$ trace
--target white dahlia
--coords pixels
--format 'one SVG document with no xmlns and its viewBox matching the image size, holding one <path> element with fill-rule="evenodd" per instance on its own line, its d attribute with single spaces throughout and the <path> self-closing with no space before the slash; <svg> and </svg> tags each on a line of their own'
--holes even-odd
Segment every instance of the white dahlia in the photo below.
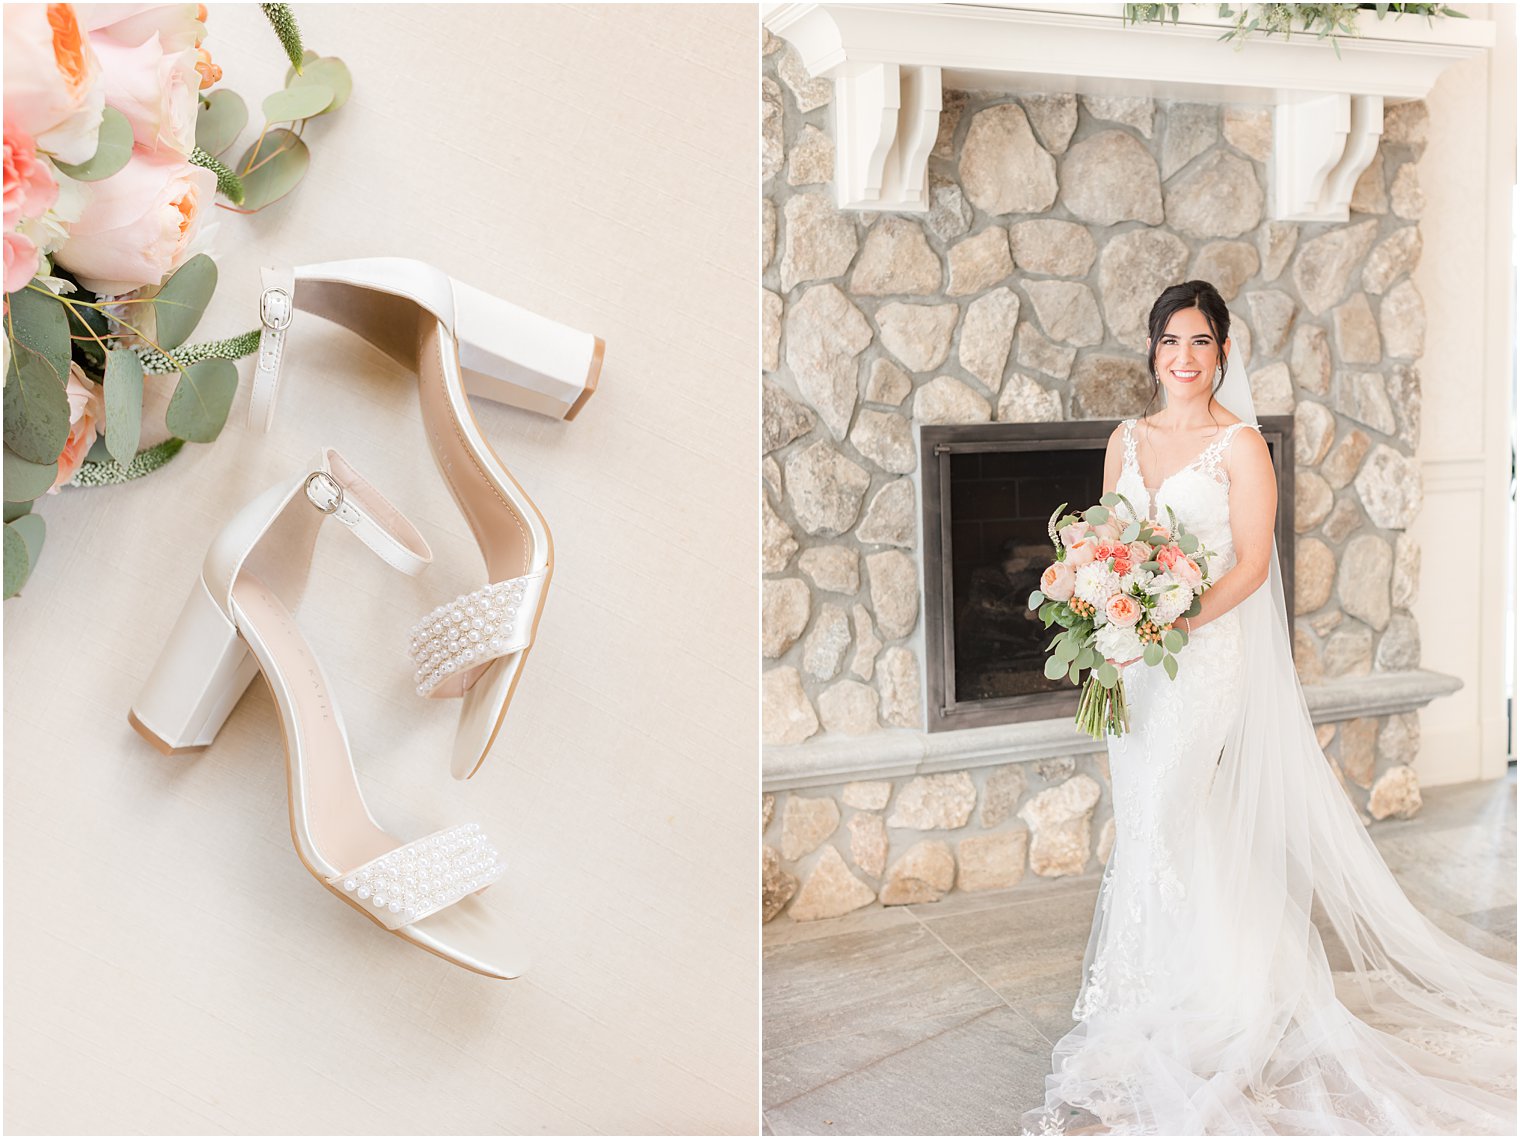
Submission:
<svg viewBox="0 0 1520 1139">
<path fill-rule="evenodd" d="M 1094 605 L 1101 611 L 1110 597 L 1119 590 L 1120 577 L 1107 563 L 1094 561 L 1078 569 L 1075 584 L 1075 593 L 1077 597 Z"/>
</svg>

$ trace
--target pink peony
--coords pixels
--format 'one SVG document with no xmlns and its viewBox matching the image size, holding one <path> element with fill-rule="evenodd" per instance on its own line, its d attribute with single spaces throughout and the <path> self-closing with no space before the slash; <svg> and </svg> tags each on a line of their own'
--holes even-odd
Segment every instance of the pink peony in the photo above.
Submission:
<svg viewBox="0 0 1520 1139">
<path fill-rule="evenodd" d="M 191 165 L 167 149 L 154 154 L 136 151 L 121 172 L 93 185 L 93 195 L 54 260 L 76 274 L 85 287 L 105 295 L 119 295 L 144 286 L 157 285 L 185 260 L 199 228 L 202 210 L 212 207 L 216 179 L 209 170 Z"/>
<path fill-rule="evenodd" d="M 1129 594 L 1119 593 L 1110 597 L 1105 607 L 1106 616 L 1111 623 L 1122 628 L 1135 626 L 1142 615 L 1142 608 L 1139 601 Z"/>
<path fill-rule="evenodd" d="M 75 6 L 78 19 L 95 44 L 109 42 L 125 47 L 138 47 L 156 35 L 165 53 L 179 53 L 196 47 L 205 36 L 205 7 L 199 4 L 83 4 Z"/>
<path fill-rule="evenodd" d="M 70 408 L 70 432 L 58 462 L 58 475 L 48 493 L 54 493 L 73 478 L 104 425 L 104 401 L 102 388 L 88 380 L 77 364 L 71 363 L 66 392 Z"/>
<path fill-rule="evenodd" d="M 1095 561 L 1098 543 L 1096 538 L 1090 536 L 1077 544 L 1068 548 L 1065 563 L 1074 567 L 1080 567 Z"/>
<path fill-rule="evenodd" d="M 151 152 L 166 147 L 183 157 L 188 157 L 194 145 L 200 83 L 196 51 L 192 48 L 170 53 L 163 50 L 157 32 L 137 46 L 124 46 L 108 38 L 97 38 L 94 45 L 101 69 L 101 82 L 106 104 L 122 113 L 131 125 L 136 145 Z"/>
<path fill-rule="evenodd" d="M 1091 534 L 1091 527 L 1084 521 L 1078 521 L 1061 528 L 1058 532 L 1062 544 L 1069 549 L 1081 542 Z"/>
<path fill-rule="evenodd" d="M 39 256 L 37 247 L 31 239 L 19 233 L 6 232 L 3 237 L 4 275 L 3 290 L 8 294 L 23 288 L 36 274 L 39 266 Z"/>
<path fill-rule="evenodd" d="M 11 232 L 21 221 L 40 217 L 58 198 L 58 186 L 46 162 L 37 156 L 35 140 L 7 117 L 3 130 L 4 164 L 4 231 Z"/>
<path fill-rule="evenodd" d="M 97 149 L 104 97 L 96 82 L 99 66 L 89 41 L 78 24 L 72 4 L 19 4 L 6 7 L 4 23 L 4 105 L 6 117 L 35 140 L 37 148 L 64 163 L 79 164 L 91 158 Z"/>
<path fill-rule="evenodd" d="M 1075 575 L 1073 568 L 1066 562 L 1057 562 L 1047 567 L 1041 576 L 1040 589 L 1045 596 L 1056 601 L 1068 601 L 1074 595 Z"/>
<path fill-rule="evenodd" d="M 1202 572 L 1197 563 L 1191 558 L 1184 556 L 1175 562 L 1171 568 L 1174 575 L 1190 588 L 1196 591 L 1202 583 Z"/>
</svg>

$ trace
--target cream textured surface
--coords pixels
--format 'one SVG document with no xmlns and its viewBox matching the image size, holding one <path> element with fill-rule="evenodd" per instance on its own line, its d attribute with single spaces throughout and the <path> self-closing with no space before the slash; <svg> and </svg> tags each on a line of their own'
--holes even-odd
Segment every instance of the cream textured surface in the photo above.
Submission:
<svg viewBox="0 0 1520 1139">
<path fill-rule="evenodd" d="M 755 502 L 756 13 L 752 6 L 584 8 L 298 5 L 309 46 L 345 58 L 357 78 L 350 103 L 312 126 L 313 170 L 294 196 L 255 217 L 219 213 L 221 286 L 195 340 L 253 326 L 259 264 L 387 254 L 429 258 L 462 279 L 607 339 L 602 388 L 572 425 L 476 401 L 482 429 L 552 525 L 558 564 L 536 648 L 492 756 L 469 784 L 449 778 L 447 752 L 457 704 L 415 697 L 404 636 L 419 614 L 481 583 L 481 561 L 426 452 L 409 376 L 341 330 L 297 316 L 274 432 L 256 437 L 245 426 L 248 373 L 223 438 L 126 487 L 66 492 L 43 503 L 48 546 L 24 598 L 5 604 L 5 1127 L 11 1133 L 753 1133 L 757 1125 Z M 482 823 L 509 863 L 502 890 L 533 925 L 537 964 L 520 982 L 494 982 L 449 965 L 377 929 L 314 882 L 291 851 L 279 730 L 266 687 L 256 681 L 211 749 L 196 758 L 163 758 L 130 730 L 125 716 L 222 520 L 259 489 L 310 467 L 321 444 L 335 444 L 424 530 L 438 562 L 415 581 L 388 570 L 345 533 L 324 533 L 302 624 L 334 681 L 372 813 L 403 839 L 463 820 Z M 284 73 L 276 44 L 253 5 L 212 9 L 210 49 L 253 111 Z"/>
</svg>

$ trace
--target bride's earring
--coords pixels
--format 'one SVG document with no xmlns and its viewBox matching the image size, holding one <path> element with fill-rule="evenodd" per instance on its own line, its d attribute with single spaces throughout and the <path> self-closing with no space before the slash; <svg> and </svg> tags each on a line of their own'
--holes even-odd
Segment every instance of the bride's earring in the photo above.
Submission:
<svg viewBox="0 0 1520 1139">
<path fill-rule="evenodd" d="M 1223 372 L 1223 364 L 1219 365 L 1216 365 L 1216 370 L 1214 380 L 1216 385 L 1222 380 Z"/>
</svg>

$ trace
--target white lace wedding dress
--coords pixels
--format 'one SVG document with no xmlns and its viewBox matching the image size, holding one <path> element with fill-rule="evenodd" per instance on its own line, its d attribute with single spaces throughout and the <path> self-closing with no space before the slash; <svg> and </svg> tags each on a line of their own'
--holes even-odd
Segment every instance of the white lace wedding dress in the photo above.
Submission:
<svg viewBox="0 0 1520 1139">
<path fill-rule="evenodd" d="M 1024 1114 L 1025 1133 L 1102 1132 L 1169 1134 L 1514 1134 L 1515 971 L 1449 938 L 1412 906 L 1383 862 L 1321 753 L 1288 655 L 1286 620 L 1241 605 L 1199 629 L 1181 654 L 1177 679 L 1139 664 L 1124 669 L 1132 731 L 1107 743 L 1117 838 L 1102 879 L 1072 1030 L 1056 1043 L 1043 1105 Z M 1140 511 L 1165 520 L 1167 505 L 1217 557 L 1209 566 L 1216 583 L 1235 563 L 1224 455 L 1233 437 L 1255 423 L 1232 424 L 1194 461 L 1153 490 L 1143 485 L 1130 419 L 1118 489 Z M 1243 626 L 1272 642 L 1275 655 L 1243 633 Z M 1322 940 L 1310 911 L 1333 933 Z"/>
</svg>

